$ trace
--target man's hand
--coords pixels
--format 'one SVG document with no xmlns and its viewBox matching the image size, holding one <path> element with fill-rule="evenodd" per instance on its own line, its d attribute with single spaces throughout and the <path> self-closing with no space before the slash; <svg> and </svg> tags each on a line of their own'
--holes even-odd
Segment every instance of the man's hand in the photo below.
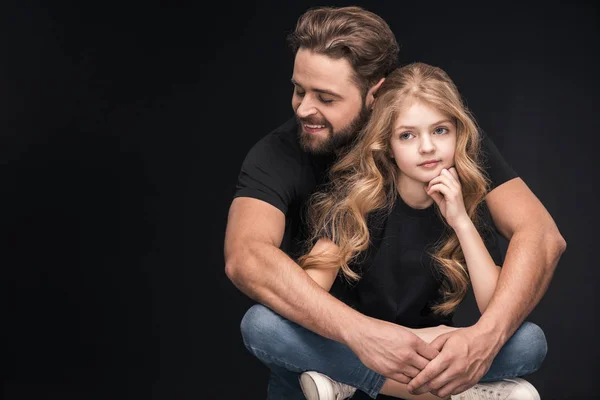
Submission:
<svg viewBox="0 0 600 400">
<path fill-rule="evenodd" d="M 424 341 L 404 327 L 391 323 L 367 317 L 366 323 L 362 324 L 362 329 L 354 330 L 345 342 L 366 366 L 386 377 L 402 383 L 408 383 L 411 379 L 419 374 L 439 353 L 434 347 Z"/>
<path fill-rule="evenodd" d="M 431 343 L 440 353 L 437 357 L 430 362 L 421 373 L 411 380 L 408 386 L 409 393 L 420 394 L 430 392 L 439 397 L 443 397 L 463 392 L 476 384 L 483 377 L 490 367 L 494 358 L 503 344 L 497 334 L 490 330 L 476 324 L 472 326 L 441 335 Z"/>
</svg>

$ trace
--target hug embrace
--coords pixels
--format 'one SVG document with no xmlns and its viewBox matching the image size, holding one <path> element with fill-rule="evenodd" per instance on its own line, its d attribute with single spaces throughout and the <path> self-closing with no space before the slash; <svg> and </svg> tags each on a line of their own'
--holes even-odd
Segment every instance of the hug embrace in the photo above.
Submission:
<svg viewBox="0 0 600 400">
<path fill-rule="evenodd" d="M 226 272 L 234 285 L 256 302 L 243 317 L 240 329 L 245 346 L 272 371 L 267 386 L 267 399 L 401 398 L 406 399 L 540 399 L 537 390 L 524 377 L 540 368 L 548 349 L 542 328 L 525 320 L 544 294 L 566 244 L 549 213 L 505 160 L 473 118 L 451 78 L 440 68 L 422 63 L 398 64 L 399 45 L 386 22 L 378 15 L 358 7 L 323 7 L 310 9 L 301 16 L 288 39 L 296 57 L 292 74 L 294 117 L 255 143 L 243 163 L 228 219 L 225 241 Z M 482 316 L 472 326 L 456 327 L 452 315 L 471 289 Z M 504 258 L 494 237 L 496 231 L 510 241 Z"/>
</svg>

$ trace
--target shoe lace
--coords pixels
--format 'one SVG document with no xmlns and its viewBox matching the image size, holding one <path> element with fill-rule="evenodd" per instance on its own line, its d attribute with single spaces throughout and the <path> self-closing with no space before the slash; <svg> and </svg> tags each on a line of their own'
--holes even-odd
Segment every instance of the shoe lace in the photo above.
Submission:
<svg viewBox="0 0 600 400">
<path fill-rule="evenodd" d="M 465 392 L 461 393 L 457 398 L 460 400 L 501 400 L 502 393 L 488 387 L 484 387 L 476 385 L 470 389 Z"/>
</svg>

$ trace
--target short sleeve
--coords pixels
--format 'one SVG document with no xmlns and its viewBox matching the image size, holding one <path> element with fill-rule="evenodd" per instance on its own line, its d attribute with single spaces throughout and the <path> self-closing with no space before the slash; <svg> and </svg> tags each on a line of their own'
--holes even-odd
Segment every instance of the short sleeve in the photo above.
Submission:
<svg viewBox="0 0 600 400">
<path fill-rule="evenodd" d="M 234 197 L 249 197 L 258 199 L 266 202 L 286 213 L 295 195 L 294 178 L 294 164 L 282 149 L 276 137 L 272 135 L 267 135 L 253 146 L 247 155 L 241 167 L 236 186 Z"/>
<path fill-rule="evenodd" d="M 514 178 L 519 177 L 513 169 L 506 161 L 500 153 L 490 137 L 485 133 L 481 131 L 482 142 L 481 147 L 483 156 L 482 161 L 484 169 L 491 181 L 491 185 L 490 190 L 491 190 Z"/>
</svg>

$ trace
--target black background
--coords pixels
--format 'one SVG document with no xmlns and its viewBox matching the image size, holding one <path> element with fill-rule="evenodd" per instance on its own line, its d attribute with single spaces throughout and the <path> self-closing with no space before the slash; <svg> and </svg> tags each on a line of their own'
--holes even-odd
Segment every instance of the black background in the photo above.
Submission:
<svg viewBox="0 0 600 400">
<path fill-rule="evenodd" d="M 189 1 L 110 2 L 47 2 L 19 1 L 1 5 L 0 209 L 2 377 L 4 399 L 265 399 L 267 370 L 242 347 L 238 322 L 251 304 L 224 276 L 223 242 L 227 213 L 242 160 L 252 144 L 292 115 L 290 79 L 294 60 L 284 41 L 299 15 L 310 6 L 328 3 L 284 2 L 205 3 Z M 551 212 L 568 244 L 549 290 L 529 319 L 544 328 L 550 348 L 543 367 L 529 378 L 545 399 L 592 399 L 598 388 L 597 304 L 598 264 L 597 250 L 598 200 L 598 9 L 590 3 L 422 2 L 328 2 L 332 5 L 360 4 L 386 18 L 399 39 L 401 62 L 421 61 L 443 67 L 454 79 L 483 129 L 488 132 L 506 159 Z M 459 321 L 467 323 L 476 317 L 471 298 L 459 312 Z"/>
</svg>

